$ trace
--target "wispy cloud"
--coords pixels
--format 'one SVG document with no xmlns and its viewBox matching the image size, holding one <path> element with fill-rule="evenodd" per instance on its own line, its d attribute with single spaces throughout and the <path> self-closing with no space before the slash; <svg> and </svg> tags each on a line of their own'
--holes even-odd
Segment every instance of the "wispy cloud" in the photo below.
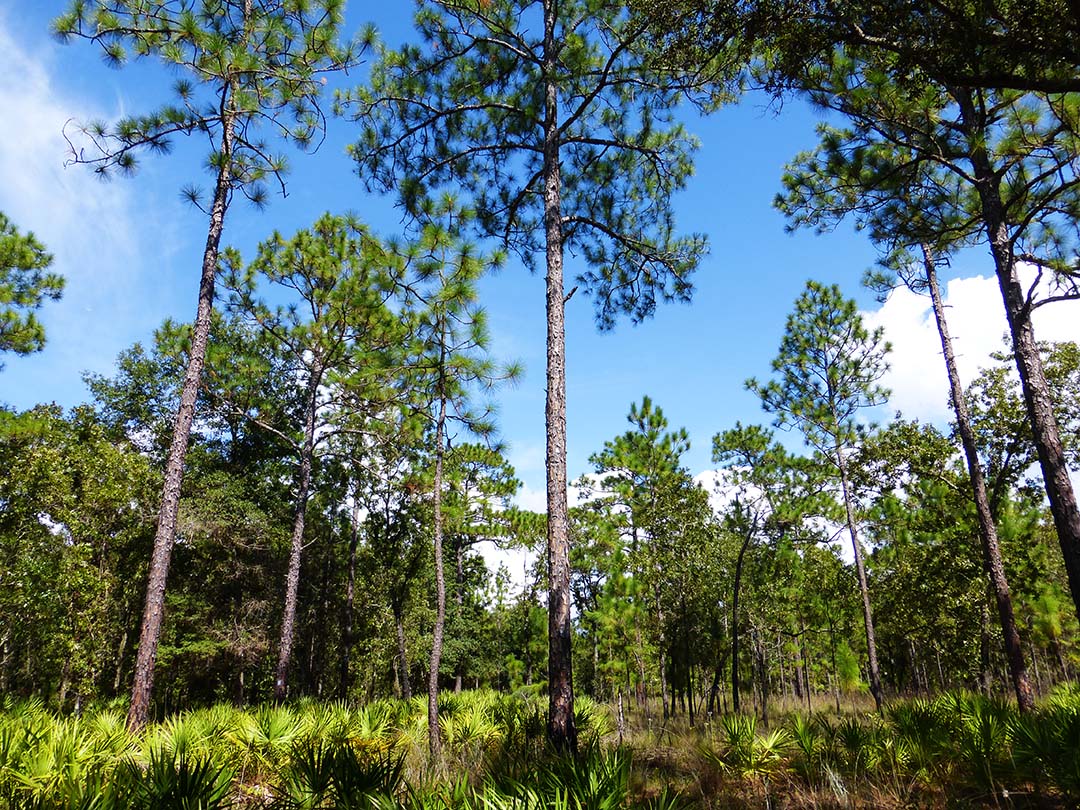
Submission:
<svg viewBox="0 0 1080 810">
<path fill-rule="evenodd" d="M 157 323 L 165 296 L 156 287 L 155 264 L 160 266 L 167 241 L 159 220 L 135 196 L 136 186 L 122 180 L 103 183 L 86 166 L 65 167 L 68 147 L 62 133 L 67 122 L 111 117 L 89 100 L 59 86 L 59 67 L 49 58 L 58 46 L 41 37 L 35 41 L 16 37 L 6 19 L 0 15 L 0 105 L 6 121 L 0 132 L 0 207 L 21 229 L 33 231 L 54 256 L 54 269 L 66 277 L 67 287 L 63 301 L 48 304 L 39 314 L 47 329 L 48 345 L 43 353 L 26 358 L 9 358 L 2 377 L 3 399 L 24 406 L 45 399 L 73 400 L 83 369 L 108 370 L 117 352 Z"/>
</svg>

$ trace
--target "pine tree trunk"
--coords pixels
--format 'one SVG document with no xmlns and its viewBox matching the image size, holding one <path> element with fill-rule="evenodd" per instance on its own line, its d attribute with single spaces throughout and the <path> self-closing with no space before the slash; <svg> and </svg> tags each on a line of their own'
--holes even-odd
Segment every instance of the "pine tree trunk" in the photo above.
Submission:
<svg viewBox="0 0 1080 810">
<path fill-rule="evenodd" d="M 434 528 L 433 539 L 435 562 L 436 594 L 436 617 L 434 627 L 427 688 L 428 706 L 428 734 L 429 752 L 432 762 L 437 762 L 441 752 L 441 739 L 439 723 L 438 702 L 439 675 L 443 645 L 446 600 L 443 552 L 443 532 L 442 495 L 444 448 L 444 437 L 446 414 L 446 400 L 443 375 L 446 359 L 444 347 L 440 357 L 440 375 L 438 393 L 439 398 L 435 442 L 435 462 L 433 498 Z"/>
<path fill-rule="evenodd" d="M 346 592 L 343 614 L 342 650 L 339 679 L 339 697 L 343 699 L 347 697 L 348 692 L 351 649 L 353 642 L 356 562 L 358 546 L 360 511 L 359 487 L 357 485 L 353 507 L 351 511 Z"/>
<path fill-rule="evenodd" d="M 1034 333 L 1030 309 L 1018 275 L 1000 187 L 1001 177 L 993 170 L 985 148 L 985 117 L 977 110 L 970 90 L 956 93 L 970 145 L 970 160 L 982 210 L 982 218 L 987 234 L 1012 339 L 1015 359 L 1045 487 L 1061 550 L 1076 614 L 1080 618 L 1080 511 L 1072 485 L 1053 406 L 1053 400 Z"/>
<path fill-rule="evenodd" d="M 846 463 L 841 448 L 836 446 L 836 458 L 840 472 L 846 519 L 852 543 L 862 603 L 865 631 L 868 648 L 868 670 L 871 693 L 875 700 L 876 708 L 879 713 L 883 710 L 884 697 L 879 672 L 875 633 L 867 579 L 861 546 L 858 537 L 851 499 Z"/>
<path fill-rule="evenodd" d="M 397 652 L 397 662 L 400 674 L 400 681 L 403 700 L 409 701 L 412 697 L 412 692 L 404 626 L 403 610 L 401 604 L 394 604 L 393 609 L 395 619 L 398 651 Z"/>
<path fill-rule="evenodd" d="M 1014 613 L 1010 590 L 1003 565 L 996 529 L 992 516 L 977 446 L 960 380 L 937 277 L 935 262 L 928 246 L 924 244 L 922 248 L 925 272 L 949 380 L 951 398 L 964 451 L 975 505 L 984 565 L 996 601 L 1009 669 L 1020 711 L 1027 712 L 1034 708 L 1034 697 L 1028 676 Z"/>
<path fill-rule="evenodd" d="M 715 714 L 718 706 L 719 693 L 722 676 L 722 666 L 717 666 L 714 671 L 713 678 L 710 686 L 709 695 L 707 706 L 707 713 L 710 717 Z"/>
<path fill-rule="evenodd" d="M 767 666 L 764 645 L 759 631 L 755 630 L 753 634 L 754 652 L 755 661 L 758 672 L 758 686 L 760 693 L 760 714 L 763 725 L 768 727 L 768 700 L 769 688 Z"/>
<path fill-rule="evenodd" d="M 192 329 L 190 349 L 166 464 L 161 501 L 148 577 L 146 595 L 134 670 L 131 700 L 126 724 L 131 731 L 141 729 L 147 721 L 154 680 L 154 670 L 164 614 L 166 585 L 176 531 L 185 461 L 209 339 L 220 242 L 230 197 L 234 128 L 232 113 L 226 113 L 222 120 L 221 153 L 202 264 L 196 316 Z M 223 109 L 231 109 L 231 91 L 223 102 Z"/>
<path fill-rule="evenodd" d="M 310 493 L 313 464 L 316 422 L 318 407 L 318 389 L 321 383 L 323 372 L 322 363 L 316 360 L 310 369 L 306 392 L 304 437 L 300 452 L 296 499 L 294 506 L 294 516 L 286 581 L 286 587 L 273 694 L 275 701 L 283 701 L 287 697 L 288 675 L 294 642 L 299 583 L 307 505 Z"/>
<path fill-rule="evenodd" d="M 1070 676 L 1067 659 L 1065 658 L 1063 648 L 1060 637 L 1055 636 L 1051 640 L 1051 647 L 1061 671 L 1063 681 L 1067 682 Z"/>
<path fill-rule="evenodd" d="M 810 662 L 806 652 L 805 638 L 806 628 L 804 623 L 801 628 L 801 632 L 799 640 L 799 647 L 800 657 L 802 664 L 802 670 L 804 682 L 804 689 L 807 711 L 810 712 L 812 707 L 811 700 L 811 691 L 809 674 Z"/>
<path fill-rule="evenodd" d="M 1044 692 L 1038 660 L 1035 648 L 1033 642 L 1029 642 L 1029 648 L 1033 662 L 1034 672 L 1036 684 L 1039 694 L 1043 694 Z"/>
<path fill-rule="evenodd" d="M 669 716 L 669 711 L 673 712 L 674 698 L 671 703 L 672 708 L 669 710 L 668 697 L 669 693 L 667 677 L 666 654 L 666 641 L 664 629 L 664 615 L 661 605 L 659 584 L 655 589 L 655 595 L 657 610 L 657 616 L 659 628 L 659 670 L 662 704 L 662 718 L 666 721 Z"/>
<path fill-rule="evenodd" d="M 739 627 L 739 602 L 741 579 L 745 554 L 753 536 L 748 533 L 744 538 L 737 558 L 733 584 L 732 614 L 731 625 L 731 676 L 732 708 L 734 713 L 740 713 L 739 662 L 739 644 L 740 640 Z"/>
<path fill-rule="evenodd" d="M 464 551 L 462 542 L 457 542 L 455 546 L 455 561 L 456 565 L 455 576 L 455 598 L 458 620 L 458 627 L 463 627 L 464 581 L 463 556 Z M 464 658 L 459 655 L 456 671 L 454 693 L 459 695 L 462 689 L 464 670 Z"/>
<path fill-rule="evenodd" d="M 778 698 L 783 698 L 789 696 L 789 689 L 785 664 L 783 648 L 782 637 L 778 634 L 777 638 L 776 655 L 779 671 Z"/>
<path fill-rule="evenodd" d="M 841 700 L 836 659 L 836 645 L 834 628 L 830 620 L 830 626 L 829 630 L 830 634 L 831 670 L 829 677 L 829 684 L 834 693 L 836 713 L 841 714 Z"/>
<path fill-rule="evenodd" d="M 555 83 L 557 42 L 555 32 L 558 0 L 543 0 L 544 54 L 542 72 L 545 83 L 544 142 L 543 153 L 544 217 L 546 243 L 547 393 L 546 397 L 548 540 L 550 586 L 549 599 L 549 654 L 548 677 L 549 703 L 548 738 L 557 751 L 577 751 L 572 672 L 569 537 L 567 492 L 565 312 L 561 194 L 560 139 L 558 120 L 558 89 Z"/>
<path fill-rule="evenodd" d="M 129 633 L 126 627 L 122 634 L 116 657 L 112 692 L 114 696 L 118 694 L 122 680 L 124 659 L 129 638 Z M 0 682 L 0 691 L 3 691 L 4 682 Z"/>
<path fill-rule="evenodd" d="M 693 728 L 695 724 L 693 681 L 693 671 L 690 652 L 689 625 L 686 609 L 685 592 L 681 598 L 683 649 L 684 680 L 688 704 L 688 718 L 690 727 Z"/>
</svg>

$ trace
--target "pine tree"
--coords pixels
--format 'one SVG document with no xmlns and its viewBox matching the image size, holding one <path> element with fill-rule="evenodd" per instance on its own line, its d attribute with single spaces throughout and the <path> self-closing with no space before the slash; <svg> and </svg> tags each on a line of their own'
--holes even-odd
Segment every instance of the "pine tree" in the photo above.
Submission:
<svg viewBox="0 0 1080 810">
<path fill-rule="evenodd" d="M 292 533 L 274 689 L 275 701 L 285 699 L 293 644 L 306 513 L 319 458 L 331 449 L 334 438 L 343 431 L 360 428 L 394 403 L 397 370 L 403 365 L 411 315 L 406 307 L 396 314 L 390 306 L 400 287 L 400 261 L 353 219 L 326 215 L 288 240 L 277 234 L 260 245 L 256 259 L 246 268 L 237 252 L 229 250 L 223 258 L 222 285 L 229 293 L 226 307 L 241 345 L 210 353 L 211 390 L 230 409 L 280 440 L 297 463 Z M 287 305 L 271 307 L 259 296 L 258 287 L 263 280 L 294 297 Z"/>
<path fill-rule="evenodd" d="M 485 355 L 489 341 L 484 311 L 478 307 L 476 282 L 490 266 L 490 260 L 477 255 L 473 247 L 461 241 L 456 234 L 461 222 L 451 200 L 446 200 L 432 211 L 438 219 L 451 222 L 447 228 L 429 221 L 423 228 L 419 239 L 405 254 L 418 279 L 408 290 L 418 301 L 417 355 L 414 360 L 417 378 L 413 387 L 422 417 L 433 434 L 433 542 L 436 596 L 436 612 L 428 681 L 428 737 L 430 757 L 436 761 L 442 752 L 438 708 L 438 688 L 446 619 L 446 585 L 444 567 L 445 516 L 443 507 L 445 462 L 453 426 L 483 437 L 493 436 L 492 405 L 475 406 L 471 400 L 477 391 L 489 391 L 501 380 L 515 379 L 519 372 L 516 366 L 500 367 Z"/>
<path fill-rule="evenodd" d="M 1055 302 L 1080 300 L 1080 274 L 1076 262 L 1080 178 L 1076 170 L 1080 110 L 1072 97 L 980 91 L 905 72 L 890 59 L 871 53 L 843 53 L 805 72 L 799 85 L 816 106 L 841 113 L 849 120 L 845 126 L 823 126 L 821 147 L 800 157 L 786 179 L 787 195 L 778 202 L 796 220 L 826 226 L 844 213 L 855 213 L 888 248 L 940 254 L 964 245 L 983 244 L 988 248 L 1000 291 L 1031 429 L 1076 609 L 1080 616 L 1080 515 L 1050 384 L 1038 348 L 1032 315 L 1038 308 Z M 1036 280 L 1030 284 L 1020 276 L 1023 263 L 1036 267 Z"/>
<path fill-rule="evenodd" d="M 630 23 L 622 8 L 597 0 L 494 0 L 480 3 L 461 0 L 424 0 L 415 19 L 424 44 L 385 53 L 372 71 L 371 86 L 342 98 L 341 107 L 360 122 L 363 134 L 351 150 L 367 183 L 385 190 L 400 189 L 407 210 L 420 212 L 430 191 L 449 185 L 462 189 L 476 213 L 476 229 L 518 255 L 530 269 L 543 261 L 546 275 L 547 347 L 547 476 L 550 583 L 549 606 L 549 737 L 558 748 L 575 748 L 570 617 L 566 454 L 565 306 L 577 287 L 565 291 L 563 259 L 568 249 L 585 261 L 577 281 L 594 298 L 599 326 L 610 329 L 621 312 L 636 322 L 650 316 L 659 301 L 690 299 L 692 273 L 706 246 L 702 237 L 676 238 L 670 200 L 690 176 L 693 142 L 671 116 L 683 86 L 674 77 L 651 70 L 643 50 L 642 27 Z"/>
<path fill-rule="evenodd" d="M 870 334 L 863 325 L 854 300 L 845 299 L 838 288 L 810 281 L 796 302 L 794 311 L 789 317 L 777 356 L 771 364 L 778 378 L 763 385 L 755 379 L 747 380 L 747 387 L 761 398 L 764 409 L 776 415 L 774 424 L 781 427 L 796 427 L 810 446 L 817 450 L 835 471 L 840 483 L 847 526 L 852 543 L 862 602 L 871 690 L 880 711 L 884 698 L 879 669 L 872 611 L 863 550 L 859 541 L 856 510 L 848 469 L 849 457 L 866 428 L 857 420 L 860 410 L 884 403 L 888 392 L 877 383 L 888 368 L 885 357 L 890 348 L 879 329 Z"/>
<path fill-rule="evenodd" d="M 75 0 L 68 12 L 55 20 L 54 31 L 63 39 L 84 38 L 100 45 L 106 62 L 119 66 L 131 55 L 153 56 L 182 74 L 173 89 L 178 101 L 146 115 L 124 118 L 112 126 L 97 121 L 81 127 L 90 149 L 72 144 L 72 161 L 91 165 L 100 174 L 134 172 L 139 152 L 167 152 L 175 135 L 205 135 L 210 143 L 209 163 L 216 179 L 206 212 L 209 220 L 188 362 L 171 441 L 151 563 L 128 724 L 135 729 L 147 722 L 158 642 L 164 611 L 164 597 L 177 521 L 185 459 L 210 332 L 218 254 L 227 211 L 237 192 L 259 205 L 266 201 L 266 180 L 282 183 L 287 166 L 285 157 L 273 154 L 263 132 L 306 148 L 316 146 L 325 121 L 317 101 L 322 85 L 320 73 L 347 65 L 355 58 L 336 42 L 344 8 L 341 0 L 296 4 L 282 0 L 256 3 L 249 0 Z M 184 194 L 202 209 L 199 190 L 189 186 Z"/>
</svg>

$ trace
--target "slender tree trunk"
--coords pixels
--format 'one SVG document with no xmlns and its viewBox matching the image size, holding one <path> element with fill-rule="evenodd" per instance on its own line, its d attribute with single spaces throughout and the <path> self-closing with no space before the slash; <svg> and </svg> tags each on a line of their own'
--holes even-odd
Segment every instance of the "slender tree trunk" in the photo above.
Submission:
<svg viewBox="0 0 1080 810">
<path fill-rule="evenodd" d="M 647 679 L 646 678 L 645 657 L 642 652 L 643 646 L 643 642 L 640 624 L 635 622 L 634 632 L 635 638 L 634 657 L 638 672 L 638 683 L 635 691 L 636 701 L 639 708 L 644 706 L 647 717 L 651 715 L 646 688 Z"/>
<path fill-rule="evenodd" d="M 164 612 L 165 594 L 172 549 L 175 538 L 185 461 L 209 339 L 219 247 L 231 191 L 231 176 L 234 133 L 234 122 L 231 112 L 226 112 L 222 119 L 221 153 L 202 264 L 196 316 L 192 329 L 190 350 L 166 464 L 162 494 L 148 578 L 127 723 L 128 729 L 137 730 L 146 724 L 153 687 L 154 671 Z M 222 108 L 230 111 L 232 93 L 228 91 Z"/>
<path fill-rule="evenodd" d="M 618 745 L 622 746 L 625 733 L 625 721 L 623 707 L 623 691 L 621 686 L 616 689 L 617 710 L 616 714 L 617 722 Z"/>
<path fill-rule="evenodd" d="M 690 728 L 694 727 L 695 723 L 693 682 L 693 675 L 690 651 L 689 623 L 686 611 L 685 593 L 681 598 L 683 653 L 685 676 L 685 687 L 688 700 L 688 716 Z"/>
<path fill-rule="evenodd" d="M 129 635 L 128 631 L 126 627 L 121 637 L 115 664 L 115 671 L 113 683 L 113 694 L 115 695 L 119 693 L 123 672 L 123 666 Z M 4 684 L 0 681 L 0 688 Z"/>
<path fill-rule="evenodd" d="M 444 438 L 446 411 L 445 381 L 443 377 L 446 359 L 445 345 L 440 354 L 440 368 L 438 413 L 436 419 L 434 489 L 433 494 L 434 530 L 433 537 L 436 583 L 436 616 L 434 628 L 427 687 L 428 707 L 428 734 L 429 752 L 432 762 L 438 761 L 441 751 L 441 740 L 439 724 L 438 701 L 439 674 L 443 644 L 446 599 L 443 554 L 442 482 L 443 476 Z"/>
<path fill-rule="evenodd" d="M 317 358 L 310 368 L 306 393 L 304 437 L 300 452 L 296 497 L 282 621 L 279 644 L 279 654 L 275 672 L 274 701 L 284 701 L 287 694 L 288 675 L 295 635 L 295 624 L 307 504 L 309 499 L 312 475 L 318 402 L 318 389 L 321 383 L 323 372 L 321 363 Z"/>
<path fill-rule="evenodd" d="M 1069 681 L 1069 669 L 1067 661 L 1065 657 L 1060 637 L 1056 636 L 1051 639 L 1051 647 L 1057 661 L 1058 665 L 1061 670 L 1063 681 Z"/>
<path fill-rule="evenodd" d="M 347 577 L 343 622 L 342 643 L 342 652 L 339 679 L 339 696 L 344 699 L 348 693 L 351 650 L 353 642 L 356 562 L 359 536 L 360 508 L 359 485 L 354 494 L 354 503 L 351 511 Z"/>
<path fill-rule="evenodd" d="M 985 116 L 977 110 L 971 90 L 954 91 L 967 132 L 975 185 L 980 198 L 982 218 L 988 237 L 1012 339 L 1015 359 L 1045 487 L 1061 550 L 1076 614 L 1080 618 L 1080 510 L 1071 481 L 1050 391 L 1031 320 L 1031 310 L 1018 274 L 1001 193 L 1001 176 L 994 171 L 985 147 Z"/>
<path fill-rule="evenodd" d="M 412 693 L 404 625 L 403 609 L 401 605 L 394 605 L 393 610 L 395 618 L 398 651 L 397 659 L 400 677 L 402 696 L 404 700 L 411 700 Z"/>
<path fill-rule="evenodd" d="M 718 704 L 719 693 L 722 674 L 722 666 L 717 666 L 714 671 L 713 679 L 710 686 L 707 708 L 707 713 L 710 717 L 715 714 Z"/>
<path fill-rule="evenodd" d="M 783 698 L 789 696 L 789 690 L 786 669 L 784 659 L 785 658 L 783 648 L 782 638 L 778 633 L 776 649 L 777 657 L 776 655 L 779 671 L 779 679 L 778 698 Z"/>
<path fill-rule="evenodd" d="M 799 658 L 794 658 L 793 669 L 793 678 L 792 680 L 794 692 L 793 696 L 796 702 L 801 703 L 803 696 L 803 686 L 802 682 L 803 678 L 802 669 L 802 665 Z"/>
<path fill-rule="evenodd" d="M 830 631 L 831 672 L 829 679 L 834 695 L 836 711 L 838 715 L 841 713 L 841 698 L 840 693 L 836 659 L 836 649 L 834 629 L 830 620 Z"/>
<path fill-rule="evenodd" d="M 908 656 L 911 672 L 911 692 L 912 696 L 917 696 L 920 692 L 920 687 L 918 673 L 918 664 L 914 640 L 909 637 L 907 640 L 907 648 Z"/>
<path fill-rule="evenodd" d="M 458 618 L 458 626 L 462 627 L 464 596 L 463 544 L 459 541 L 455 546 L 455 561 L 456 565 L 455 578 L 455 600 Z M 464 660 L 460 656 L 456 669 L 454 692 L 460 694 L 462 687 L 464 671 Z M 594 655 L 595 653 L 595 642 L 594 644 Z"/>
<path fill-rule="evenodd" d="M 868 648 L 868 670 L 871 693 L 874 697 L 877 711 L 882 712 L 884 698 L 879 669 L 875 633 L 867 578 L 852 505 L 846 463 L 841 448 L 837 444 L 836 457 L 841 477 L 842 490 L 847 524 L 852 542 L 857 574 L 862 602 L 865 631 Z"/>
<path fill-rule="evenodd" d="M 1033 642 L 1029 642 L 1029 648 L 1033 664 L 1035 680 L 1039 695 L 1044 694 L 1044 687 L 1042 682 L 1038 659 Z"/>
<path fill-rule="evenodd" d="M 1016 624 L 1010 590 L 1003 565 L 996 529 L 993 520 L 975 438 L 959 376 L 937 277 L 935 261 L 928 245 L 922 244 L 924 267 L 949 380 L 951 398 L 964 451 L 975 504 L 984 564 L 996 602 L 1008 665 L 1020 712 L 1032 711 L 1035 703 L 1024 660 L 1020 636 Z"/>
<path fill-rule="evenodd" d="M 763 643 L 760 632 L 755 630 L 753 634 L 754 654 L 758 675 L 758 686 L 760 693 L 760 714 L 763 725 L 768 727 L 768 698 L 769 688 L 766 657 Z"/>
<path fill-rule="evenodd" d="M 662 718 L 667 721 L 669 715 L 667 671 L 666 662 L 667 658 L 666 651 L 666 640 L 664 630 L 664 615 L 661 605 L 660 592 L 658 584 L 655 591 L 659 629 L 659 670 L 662 704 Z M 673 712 L 674 700 L 672 699 L 670 712 Z"/>
<path fill-rule="evenodd" d="M 744 538 L 737 558 L 733 584 L 732 614 L 731 625 L 731 676 L 732 708 L 734 713 L 740 713 L 739 662 L 739 644 L 740 640 L 739 627 L 739 602 L 741 579 L 744 561 L 744 557 L 752 538 L 751 534 L 747 533 Z"/>
<path fill-rule="evenodd" d="M 809 673 L 810 662 L 806 652 L 805 638 L 806 628 L 803 623 L 799 641 L 799 649 L 802 666 L 802 670 L 804 681 L 804 689 L 807 711 L 811 712 L 811 691 Z"/>
<path fill-rule="evenodd" d="M 548 677 L 549 703 L 548 738 L 557 750 L 574 752 L 577 748 L 577 731 L 575 726 L 571 647 L 569 532 L 567 495 L 566 438 L 565 299 L 564 295 L 560 147 L 556 53 L 558 45 L 555 32 L 558 0 L 543 0 L 544 52 L 542 71 L 545 85 L 544 142 L 543 152 L 544 218 L 546 243 L 547 379 L 546 414 L 547 451 L 547 493 L 548 515 L 547 532 L 550 582 L 549 603 L 549 654 Z"/>
</svg>

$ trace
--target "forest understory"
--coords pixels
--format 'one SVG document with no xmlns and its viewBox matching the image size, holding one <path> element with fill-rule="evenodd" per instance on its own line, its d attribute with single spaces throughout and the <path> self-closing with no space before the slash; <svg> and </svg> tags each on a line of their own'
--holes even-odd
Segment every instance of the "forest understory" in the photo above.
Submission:
<svg viewBox="0 0 1080 810">
<path fill-rule="evenodd" d="M 891 701 L 881 716 L 865 694 L 837 716 L 831 698 L 822 697 L 815 713 L 794 712 L 780 702 L 766 721 L 752 714 L 706 715 L 692 728 L 685 716 L 664 719 L 657 705 L 627 714 L 620 734 L 617 708 L 579 697 L 576 718 L 583 743 L 577 757 L 555 755 L 547 745 L 545 730 L 546 699 L 534 688 L 511 695 L 484 689 L 440 696 L 441 757 L 434 762 L 428 753 L 426 699 L 382 699 L 360 706 L 310 701 L 243 709 L 223 704 L 170 716 L 135 733 L 126 730 L 122 710 L 102 707 L 75 718 L 50 712 L 39 701 L 6 701 L 0 713 L 0 809 L 76 810 L 124 808 L 358 808 L 420 810 L 584 810 L 711 808 L 1072 808 L 1080 801 L 1080 687 L 1068 682 L 1055 688 L 1032 713 L 1022 714 L 1004 699 L 960 692 Z"/>
</svg>

